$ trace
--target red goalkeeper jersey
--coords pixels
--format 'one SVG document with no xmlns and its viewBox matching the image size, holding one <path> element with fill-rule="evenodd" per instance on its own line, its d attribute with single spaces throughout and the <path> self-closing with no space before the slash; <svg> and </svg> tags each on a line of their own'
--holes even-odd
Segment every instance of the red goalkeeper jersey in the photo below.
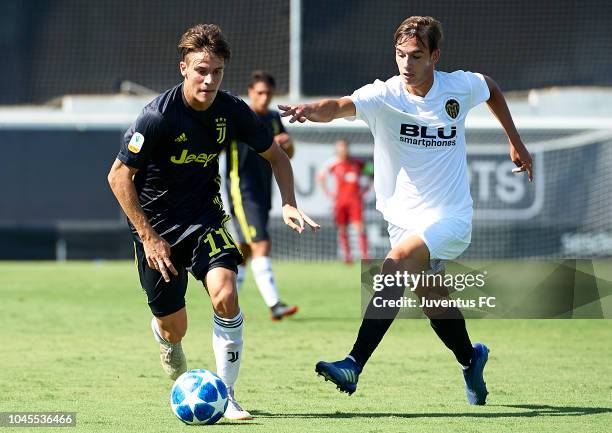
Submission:
<svg viewBox="0 0 612 433">
<path fill-rule="evenodd" d="M 350 158 L 343 161 L 339 160 L 331 164 L 328 168 L 329 172 L 334 175 L 336 186 L 336 202 L 342 202 L 361 201 L 360 191 L 361 189 L 359 181 L 364 165 L 362 161 Z"/>
</svg>

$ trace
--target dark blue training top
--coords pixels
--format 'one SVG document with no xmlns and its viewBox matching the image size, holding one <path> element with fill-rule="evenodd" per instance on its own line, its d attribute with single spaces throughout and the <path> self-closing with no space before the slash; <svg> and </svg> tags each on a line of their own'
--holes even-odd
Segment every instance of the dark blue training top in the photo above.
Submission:
<svg viewBox="0 0 612 433">
<path fill-rule="evenodd" d="M 246 142 L 239 141 L 232 144 L 227 155 L 226 173 L 228 196 L 232 197 L 231 191 L 232 179 L 234 175 L 234 182 L 238 181 L 242 200 L 253 202 L 258 206 L 267 210 L 271 209 L 272 199 L 272 183 L 273 173 L 269 162 L 251 149 Z M 265 115 L 259 115 L 260 120 L 272 131 L 275 136 L 286 131 L 281 121 L 279 113 L 273 110 L 269 110 Z"/>
<path fill-rule="evenodd" d="M 230 143 L 235 140 L 245 142 L 256 152 L 265 152 L 272 143 L 272 132 L 240 98 L 220 90 L 211 106 L 206 111 L 196 111 L 187 104 L 180 84 L 164 92 L 144 107 L 138 118 L 127 130 L 117 158 L 128 166 L 139 169 L 135 176 L 134 181 L 140 204 L 155 231 L 173 245 L 199 228 L 225 217 L 219 192 L 220 186 L 218 155 Z M 138 238 L 135 228 L 130 224 L 133 234 Z"/>
</svg>

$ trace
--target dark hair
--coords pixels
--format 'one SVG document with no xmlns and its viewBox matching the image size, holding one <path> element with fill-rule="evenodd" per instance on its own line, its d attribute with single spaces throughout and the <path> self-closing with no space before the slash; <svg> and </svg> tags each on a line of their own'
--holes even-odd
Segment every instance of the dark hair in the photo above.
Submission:
<svg viewBox="0 0 612 433">
<path fill-rule="evenodd" d="M 186 31 L 181 37 L 178 45 L 178 49 L 181 56 L 181 60 L 184 60 L 187 54 L 198 51 L 203 51 L 221 58 L 225 61 L 229 61 L 231 56 L 231 49 L 224 37 L 219 26 L 215 24 L 197 24 Z"/>
<path fill-rule="evenodd" d="M 275 87 L 275 81 L 274 77 L 270 74 L 262 70 L 256 70 L 251 73 L 251 82 L 248 87 L 251 88 L 258 82 L 262 82 L 274 89 Z"/>
<path fill-rule="evenodd" d="M 428 48 L 430 53 L 439 48 L 443 39 L 443 35 L 441 23 L 432 17 L 428 16 L 412 16 L 405 19 L 399 26 L 394 35 L 395 45 L 402 43 L 404 39 L 416 37 L 419 42 L 424 46 Z"/>
</svg>

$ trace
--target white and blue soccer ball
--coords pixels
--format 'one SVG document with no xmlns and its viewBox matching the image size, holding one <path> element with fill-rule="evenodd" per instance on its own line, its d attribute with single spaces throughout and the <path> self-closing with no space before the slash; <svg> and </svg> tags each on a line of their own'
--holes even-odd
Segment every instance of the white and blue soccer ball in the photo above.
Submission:
<svg viewBox="0 0 612 433">
<path fill-rule="evenodd" d="M 179 419 L 187 424 L 193 425 L 204 424 L 214 424 L 223 416 L 228 403 L 228 394 L 226 386 L 216 374 L 206 369 L 195 369 L 186 372 L 177 378 L 172 388 L 170 398 L 171 407 L 173 412 Z"/>
</svg>

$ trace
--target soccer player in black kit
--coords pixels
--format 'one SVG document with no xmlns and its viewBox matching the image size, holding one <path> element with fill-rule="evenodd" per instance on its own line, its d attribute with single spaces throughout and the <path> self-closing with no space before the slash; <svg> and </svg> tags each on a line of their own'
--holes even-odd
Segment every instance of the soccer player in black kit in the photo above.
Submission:
<svg viewBox="0 0 612 433">
<path fill-rule="evenodd" d="M 178 46 L 181 56 L 180 71 L 184 79 L 182 83 L 164 92 L 147 105 L 126 132 L 122 146 L 108 176 L 112 191 L 127 215 L 134 239 L 139 277 L 153 315 L 151 325 L 155 338 L 160 344 L 160 356 L 162 367 L 173 380 L 188 369 L 181 345 L 187 326 L 185 299 L 188 272 L 203 283 L 210 297 L 214 312 L 213 323 L 213 349 L 215 353 L 217 372 L 228 388 L 229 402 L 224 417 L 235 420 L 252 419 L 251 415 L 238 404 L 233 395 L 242 356 L 243 317 L 239 307 L 235 282 L 237 266 L 244 259 L 224 225 L 227 220 L 219 193 L 220 184 L 218 154 L 234 140 L 243 141 L 269 161 L 280 189 L 283 206 L 283 219 L 288 226 L 301 233 L 305 224 L 316 230 L 318 225 L 296 208 L 291 165 L 287 156 L 273 141 L 272 133 L 242 100 L 219 89 L 223 77 L 225 63 L 230 59 L 230 48 L 217 25 L 199 24 L 187 30 L 182 36 Z"/>
<path fill-rule="evenodd" d="M 228 196 L 230 197 L 230 208 L 244 258 L 245 264 L 238 266 L 237 287 L 239 291 L 246 273 L 246 261 L 251 257 L 251 268 L 259 291 L 265 303 L 270 309 L 271 320 L 279 320 L 297 312 L 297 307 L 283 303 L 280 298 L 272 270 L 270 255 L 271 244 L 268 228 L 269 213 L 272 206 L 272 171 L 269 163 L 245 143 L 240 141 L 232 141 L 227 156 L 226 183 Z M 272 130 L 275 143 L 291 157 L 294 151 L 293 142 L 283 126 L 279 113 L 269 108 L 275 89 L 275 80 L 271 75 L 263 71 L 253 71 L 248 91 L 251 109 L 259 116 L 260 120 Z"/>
</svg>

